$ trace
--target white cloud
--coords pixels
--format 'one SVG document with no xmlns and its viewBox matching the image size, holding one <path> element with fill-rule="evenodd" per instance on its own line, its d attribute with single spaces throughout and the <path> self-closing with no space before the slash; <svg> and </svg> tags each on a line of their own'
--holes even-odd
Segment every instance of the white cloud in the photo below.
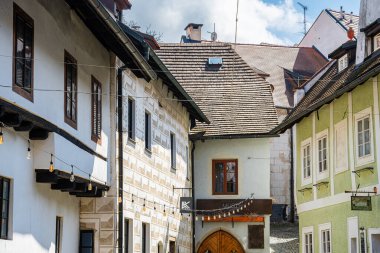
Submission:
<svg viewBox="0 0 380 253">
<path fill-rule="evenodd" d="M 202 31 L 202 36 L 205 40 L 210 38 L 208 31 L 212 31 L 214 22 L 216 23 L 216 31 L 218 34 L 218 40 L 232 42 L 234 41 L 235 28 L 236 0 L 137 0 L 132 2 L 133 5 L 131 10 L 125 12 L 125 19 L 135 21 L 143 27 L 150 25 L 152 29 L 163 33 L 163 42 L 179 42 L 181 36 L 185 34 L 184 27 L 191 22 L 204 24 Z M 240 0 L 238 24 L 238 43 L 262 43 L 260 42 L 283 44 L 292 44 L 298 41 L 300 37 L 302 14 L 295 9 L 293 4 L 293 0 L 286 0 L 276 4 L 271 4 L 267 3 L 262 0 Z"/>
</svg>

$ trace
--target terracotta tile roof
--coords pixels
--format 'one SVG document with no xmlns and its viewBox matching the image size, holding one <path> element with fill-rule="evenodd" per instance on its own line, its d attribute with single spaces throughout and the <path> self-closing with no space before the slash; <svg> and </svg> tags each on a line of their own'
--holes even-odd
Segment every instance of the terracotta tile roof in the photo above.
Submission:
<svg viewBox="0 0 380 253">
<path fill-rule="evenodd" d="M 273 94 L 274 98 L 274 102 L 276 106 L 282 106 L 286 107 L 293 106 L 293 92 L 294 87 L 293 83 L 299 86 L 312 76 L 316 72 L 322 68 L 327 62 L 326 58 L 317 50 L 314 48 L 283 46 L 273 45 L 237 44 L 236 49 L 237 53 L 253 68 L 257 68 L 270 75 L 265 79 L 274 86 L 274 90 Z M 299 83 L 298 80 L 289 80 L 298 77 L 299 77 Z"/>
<path fill-rule="evenodd" d="M 338 74 L 337 60 L 334 64 L 326 66 L 328 69 L 322 77 L 314 84 L 297 105 L 288 115 L 281 124 L 274 129 L 272 133 L 280 133 L 291 127 L 314 111 L 319 109 L 322 106 L 329 103 L 343 94 L 352 90 L 359 85 L 362 84 L 371 77 L 380 73 L 380 51 L 372 54 L 361 64 L 356 66 L 352 64 Z"/>
<path fill-rule="evenodd" d="M 209 125 L 197 122 L 197 126 L 192 131 L 193 134 L 205 131 L 204 138 L 223 137 L 231 137 L 243 135 L 266 135 L 278 124 L 276 111 L 274 105 L 271 92 L 270 84 L 267 82 L 251 69 L 246 62 L 242 60 L 229 44 L 223 43 L 198 43 L 186 44 L 160 44 L 160 50 L 155 51 L 176 79 L 185 89 L 195 101 L 211 122 Z M 223 64 L 219 67 L 212 67 L 206 63 L 210 57 L 219 57 L 223 59 Z"/>
</svg>

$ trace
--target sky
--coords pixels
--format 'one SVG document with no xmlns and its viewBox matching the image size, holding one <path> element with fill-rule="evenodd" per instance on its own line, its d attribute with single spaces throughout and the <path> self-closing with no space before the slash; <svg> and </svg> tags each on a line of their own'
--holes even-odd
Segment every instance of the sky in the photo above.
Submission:
<svg viewBox="0 0 380 253">
<path fill-rule="evenodd" d="M 215 23 L 219 41 L 230 42 L 234 42 L 235 28 L 235 20 L 237 5 L 237 0 L 132 0 L 132 9 L 124 12 L 124 18 L 127 23 L 131 21 L 138 23 L 141 27 L 140 31 L 145 32 L 147 27 L 157 32 L 162 34 L 161 42 L 179 42 L 182 35 L 185 35 L 184 27 L 189 23 L 200 23 L 204 25 L 202 29 L 202 39 L 209 39 Z M 239 0 L 239 6 L 237 36 L 237 43 L 262 43 L 260 42 L 287 45 L 293 45 L 299 42 L 303 35 L 303 9 L 298 5 L 296 0 Z M 347 14 L 352 11 L 355 15 L 359 13 L 360 0 L 297 0 L 309 8 L 306 13 L 307 25 L 308 29 L 323 9 L 330 8 L 334 10 L 339 10 L 341 5 Z"/>
</svg>

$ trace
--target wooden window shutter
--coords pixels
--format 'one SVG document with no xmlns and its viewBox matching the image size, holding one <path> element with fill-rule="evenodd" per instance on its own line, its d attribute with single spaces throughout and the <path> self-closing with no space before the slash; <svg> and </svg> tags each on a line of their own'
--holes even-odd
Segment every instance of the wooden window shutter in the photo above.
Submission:
<svg viewBox="0 0 380 253">
<path fill-rule="evenodd" d="M 264 249 L 264 225 L 248 225 L 248 248 L 251 249 Z"/>
</svg>

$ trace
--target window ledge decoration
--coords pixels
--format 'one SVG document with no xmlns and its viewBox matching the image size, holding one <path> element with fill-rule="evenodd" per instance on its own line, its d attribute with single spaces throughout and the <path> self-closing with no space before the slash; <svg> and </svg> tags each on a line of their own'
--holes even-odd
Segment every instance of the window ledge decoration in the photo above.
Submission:
<svg viewBox="0 0 380 253">
<path fill-rule="evenodd" d="M 323 181 L 319 182 L 315 184 L 312 185 L 317 188 L 319 190 L 321 186 L 326 186 L 327 189 L 328 187 L 329 182 L 327 181 Z"/>
<path fill-rule="evenodd" d="M 312 191 L 312 188 L 310 187 L 307 187 L 300 189 L 297 191 L 303 194 L 307 191 Z"/>
<path fill-rule="evenodd" d="M 366 167 L 356 170 L 352 171 L 352 173 L 355 173 L 360 179 L 360 174 L 365 171 L 370 171 L 373 175 L 374 173 L 374 168 L 372 167 Z"/>
</svg>

